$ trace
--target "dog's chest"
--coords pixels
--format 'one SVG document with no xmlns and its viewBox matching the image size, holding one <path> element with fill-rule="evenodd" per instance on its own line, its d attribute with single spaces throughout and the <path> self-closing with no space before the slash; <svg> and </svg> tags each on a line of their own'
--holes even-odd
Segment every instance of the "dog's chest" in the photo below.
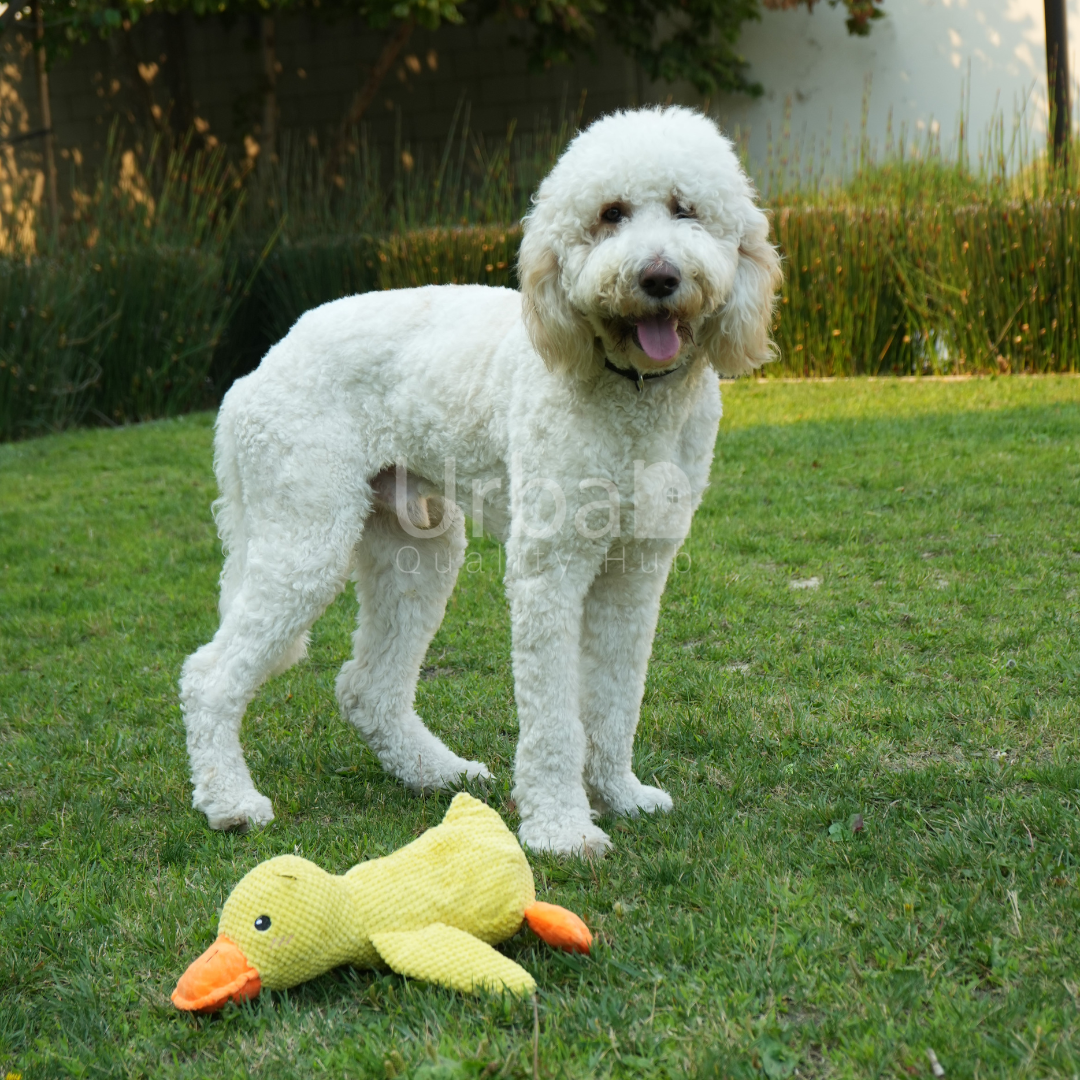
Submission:
<svg viewBox="0 0 1080 1080">
<path fill-rule="evenodd" d="M 709 371 L 684 388 L 682 394 L 655 395 L 652 400 L 570 400 L 534 413 L 513 429 L 524 436 L 511 451 L 509 466 L 511 496 L 508 509 L 515 531 L 536 537 L 562 535 L 564 543 L 575 547 L 628 539 L 683 539 L 707 483 L 720 414 L 720 399 L 715 378 Z"/>
</svg>

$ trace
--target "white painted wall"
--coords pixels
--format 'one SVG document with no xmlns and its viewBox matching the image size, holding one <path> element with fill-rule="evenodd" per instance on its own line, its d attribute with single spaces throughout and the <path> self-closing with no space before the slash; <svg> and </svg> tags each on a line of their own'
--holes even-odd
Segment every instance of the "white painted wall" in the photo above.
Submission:
<svg viewBox="0 0 1080 1080">
<path fill-rule="evenodd" d="M 1026 121 L 1037 146 L 1045 142 L 1047 95 L 1043 0 L 884 0 L 886 17 L 875 22 L 868 38 L 849 37 L 844 25 L 845 11 L 820 1 L 814 10 L 765 12 L 761 23 L 746 24 L 738 47 L 751 63 L 751 73 L 767 90 L 759 100 L 724 97 L 712 109 L 727 129 L 749 133 L 749 155 L 757 171 L 765 167 L 771 126 L 773 145 L 778 143 L 788 106 L 792 137 L 806 148 L 816 141 L 819 154 L 831 127 L 832 144 L 829 172 L 838 170 L 845 127 L 853 140 L 859 133 L 865 80 L 871 78 L 867 131 L 879 152 L 885 148 L 890 110 L 894 139 L 904 124 L 910 141 L 939 125 L 943 151 L 955 143 L 963 89 L 970 69 L 969 116 L 973 164 L 996 107 L 1004 111 L 1008 133 L 1015 110 L 1027 106 Z M 1068 11 L 1074 128 L 1080 108 L 1075 86 L 1080 70 L 1080 0 L 1068 0 Z"/>
</svg>

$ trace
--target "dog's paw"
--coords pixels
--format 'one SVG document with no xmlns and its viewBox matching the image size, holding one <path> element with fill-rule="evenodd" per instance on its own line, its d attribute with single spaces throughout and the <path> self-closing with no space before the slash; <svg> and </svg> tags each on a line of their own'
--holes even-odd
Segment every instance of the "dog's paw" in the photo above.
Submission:
<svg viewBox="0 0 1080 1080">
<path fill-rule="evenodd" d="M 196 790 L 192 806 L 206 815 L 209 826 L 216 830 L 240 829 L 245 830 L 253 826 L 262 826 L 275 819 L 271 801 L 253 788 L 234 798 L 216 797 Z"/>
<path fill-rule="evenodd" d="M 561 855 L 577 855 L 587 857 L 602 857 L 612 846 L 611 839 L 603 830 L 593 823 L 590 816 L 573 815 L 551 821 L 534 816 L 522 821 L 518 833 L 521 844 L 532 851 L 545 851 Z"/>
<path fill-rule="evenodd" d="M 639 812 L 649 813 L 660 812 L 667 813 L 673 809 L 673 801 L 670 795 L 662 789 L 657 787 L 643 784 L 639 782 L 633 795 L 632 804 L 619 807 L 615 812 L 635 817 Z"/>
<path fill-rule="evenodd" d="M 451 754 L 450 759 L 440 764 L 439 768 L 434 773 L 428 765 L 418 771 L 412 780 L 406 780 L 407 787 L 412 791 L 419 794 L 436 790 L 455 790 L 467 781 L 492 779 L 492 774 L 483 762 L 467 760 Z"/>
<path fill-rule="evenodd" d="M 464 779 L 469 780 L 487 780 L 492 779 L 492 774 L 483 762 L 475 761 L 466 761 L 467 768 L 464 774 Z"/>
<path fill-rule="evenodd" d="M 491 779 L 492 775 L 484 763 L 459 757 L 444 746 L 437 747 L 429 746 L 426 753 L 417 754 L 415 761 L 402 768 L 391 770 L 415 793 L 431 792 L 437 790 L 450 790 L 460 787 L 464 781 Z"/>
<path fill-rule="evenodd" d="M 614 784 L 593 787 L 591 791 L 592 801 L 599 812 L 623 816 L 636 817 L 641 813 L 670 812 L 673 807 L 673 801 L 670 795 L 660 788 L 644 784 L 631 774 Z"/>
</svg>

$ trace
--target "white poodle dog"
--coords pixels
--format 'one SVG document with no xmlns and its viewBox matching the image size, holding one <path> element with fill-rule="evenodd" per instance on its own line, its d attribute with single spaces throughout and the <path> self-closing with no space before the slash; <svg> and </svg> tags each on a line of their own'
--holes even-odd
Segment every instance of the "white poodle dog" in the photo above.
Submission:
<svg viewBox="0 0 1080 1080">
<path fill-rule="evenodd" d="M 483 764 L 456 756 L 412 709 L 418 673 L 466 554 L 465 515 L 504 542 L 519 736 L 513 790 L 525 845 L 561 853 L 603 852 L 611 841 L 593 821 L 598 811 L 629 815 L 672 808 L 668 793 L 639 781 L 632 770 L 632 748 L 662 590 L 708 480 L 721 407 L 718 376 L 744 373 L 771 359 L 770 324 L 781 269 L 763 212 L 729 142 L 705 116 L 681 107 L 623 112 L 600 119 L 573 140 L 540 188 L 525 222 L 519 260 L 521 290 L 448 286 L 363 294 L 307 312 L 253 373 L 235 383 L 222 403 L 216 426 L 217 521 L 227 554 L 220 581 L 220 629 L 183 667 L 181 690 L 196 807 L 215 829 L 269 822 L 272 803 L 254 787 L 238 740 L 243 712 L 262 682 L 304 657 L 309 628 L 352 577 L 361 604 L 353 654 L 336 680 L 339 705 L 387 770 L 413 789 L 449 787 L 489 773 Z"/>
</svg>

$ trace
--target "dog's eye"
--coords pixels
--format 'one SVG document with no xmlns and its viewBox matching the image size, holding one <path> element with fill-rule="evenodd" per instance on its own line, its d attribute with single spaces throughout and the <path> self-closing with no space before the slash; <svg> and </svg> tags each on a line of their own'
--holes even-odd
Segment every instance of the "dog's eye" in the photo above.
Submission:
<svg viewBox="0 0 1080 1080">
<path fill-rule="evenodd" d="M 259 931 L 265 931 L 269 929 L 271 925 L 271 918 L 267 915 L 264 914 L 257 917 L 254 923 L 255 929 Z"/>
<path fill-rule="evenodd" d="M 683 206 L 681 204 L 676 206 L 675 211 L 675 215 L 676 219 L 693 219 L 697 216 L 692 207 Z"/>
<path fill-rule="evenodd" d="M 625 213 L 621 207 L 616 205 L 606 208 L 601 215 L 601 220 L 608 223 L 617 223 L 625 217 Z"/>
</svg>

